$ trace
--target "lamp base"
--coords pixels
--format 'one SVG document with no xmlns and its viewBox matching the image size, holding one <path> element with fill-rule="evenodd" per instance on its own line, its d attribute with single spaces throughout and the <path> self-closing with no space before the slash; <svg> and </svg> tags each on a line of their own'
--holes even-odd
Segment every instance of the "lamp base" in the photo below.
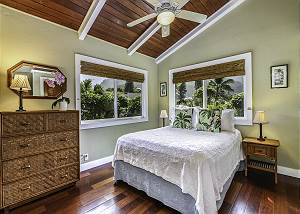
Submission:
<svg viewBox="0 0 300 214">
<path fill-rule="evenodd" d="M 24 109 L 20 109 L 16 110 L 16 112 L 26 112 L 26 110 Z"/>
<path fill-rule="evenodd" d="M 258 141 L 265 141 L 265 138 L 259 138 L 261 137 L 257 138 Z"/>
</svg>

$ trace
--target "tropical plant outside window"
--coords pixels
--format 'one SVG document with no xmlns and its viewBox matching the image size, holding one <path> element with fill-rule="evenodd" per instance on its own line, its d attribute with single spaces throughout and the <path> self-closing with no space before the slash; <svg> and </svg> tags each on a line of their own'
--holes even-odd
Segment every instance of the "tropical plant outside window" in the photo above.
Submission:
<svg viewBox="0 0 300 214">
<path fill-rule="evenodd" d="M 142 116 L 142 83 L 130 82 L 121 80 L 117 80 L 108 78 L 104 78 L 96 76 L 85 75 L 81 74 L 80 77 L 81 108 L 81 120 L 95 120 L 119 118 L 126 118 L 138 116 Z"/>
<path fill-rule="evenodd" d="M 211 80 L 185 82 L 176 84 L 176 105 L 186 106 L 193 107 L 197 106 L 203 108 L 207 107 L 209 109 L 221 109 L 219 110 L 228 109 L 234 109 L 235 113 L 235 117 L 244 117 L 244 76 L 237 76 L 233 77 L 220 78 Z"/>
</svg>

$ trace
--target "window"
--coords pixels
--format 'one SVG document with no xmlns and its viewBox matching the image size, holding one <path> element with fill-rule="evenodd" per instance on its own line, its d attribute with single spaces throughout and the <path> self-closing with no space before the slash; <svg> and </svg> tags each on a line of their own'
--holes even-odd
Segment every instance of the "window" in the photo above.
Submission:
<svg viewBox="0 0 300 214">
<path fill-rule="evenodd" d="M 231 77 L 221 78 L 210 80 L 196 81 L 180 83 L 176 84 L 176 105 L 177 107 L 181 106 L 196 107 L 214 109 L 234 109 L 236 117 L 244 117 L 244 90 L 243 86 L 244 78 L 243 76 L 237 76 L 235 77 Z"/>
<path fill-rule="evenodd" d="M 85 129 L 118 125 L 148 121 L 147 96 L 147 72 L 143 70 L 105 61 L 76 54 L 75 58 L 76 64 L 76 75 L 77 83 L 80 87 L 77 86 L 76 91 L 76 108 L 81 111 L 81 128 Z M 138 72 L 144 74 L 144 81 L 140 82 L 118 79 L 116 75 L 114 78 L 105 77 L 103 76 L 108 76 L 97 73 L 82 71 L 86 68 L 82 68 L 82 61 L 94 63 L 90 65 L 102 65 L 120 68 L 119 72 L 129 72 L 127 71 Z M 121 75 L 120 78 L 124 78 Z"/>
<path fill-rule="evenodd" d="M 252 124 L 252 90 L 251 53 L 249 53 L 213 61 L 176 69 L 171 70 L 169 74 L 170 78 L 169 82 L 170 86 L 170 115 L 172 116 L 175 107 L 184 106 L 205 108 L 214 109 L 233 109 L 235 112 L 235 123 L 239 125 L 248 125 Z M 202 80 L 183 82 L 174 84 L 172 80 L 174 73 L 219 64 L 224 63 L 245 58 L 245 75 L 241 76 L 237 76 L 223 77 L 215 79 Z"/>
</svg>

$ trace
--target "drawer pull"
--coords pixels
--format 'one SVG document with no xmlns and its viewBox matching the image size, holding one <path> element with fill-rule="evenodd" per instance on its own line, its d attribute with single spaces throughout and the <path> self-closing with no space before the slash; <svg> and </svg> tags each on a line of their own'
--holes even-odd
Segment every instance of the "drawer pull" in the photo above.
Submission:
<svg viewBox="0 0 300 214">
<path fill-rule="evenodd" d="M 19 146 L 22 148 L 26 148 L 30 147 L 30 146 L 29 142 L 28 144 L 20 144 Z"/>
<path fill-rule="evenodd" d="M 29 165 L 26 165 L 20 168 L 23 170 L 28 169 L 32 168 L 31 167 L 30 163 Z"/>
<path fill-rule="evenodd" d="M 62 175 L 61 178 L 64 179 L 62 178 L 67 178 L 69 176 L 66 174 L 64 175 Z"/>
<path fill-rule="evenodd" d="M 59 160 L 67 160 L 68 158 L 68 156 L 64 156 L 66 157 L 60 157 Z"/>
<path fill-rule="evenodd" d="M 29 126 L 31 124 L 28 122 L 21 122 L 21 125 L 24 126 Z"/>
<path fill-rule="evenodd" d="M 66 139 L 60 139 L 60 142 L 66 142 L 68 140 Z"/>
<path fill-rule="evenodd" d="M 25 191 L 31 189 L 31 186 L 29 186 L 21 188 L 21 191 Z"/>
<path fill-rule="evenodd" d="M 61 123 L 65 123 L 68 122 L 64 119 L 58 121 Z"/>
</svg>

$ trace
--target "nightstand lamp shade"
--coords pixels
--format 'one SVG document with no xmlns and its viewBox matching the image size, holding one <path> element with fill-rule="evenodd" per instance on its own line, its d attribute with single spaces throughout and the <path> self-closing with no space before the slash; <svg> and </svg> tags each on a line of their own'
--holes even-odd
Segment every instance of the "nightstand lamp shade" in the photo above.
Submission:
<svg viewBox="0 0 300 214">
<path fill-rule="evenodd" d="M 19 92 L 19 109 L 16 111 L 25 111 L 23 107 L 23 91 L 27 91 L 31 90 L 31 88 L 30 84 L 26 75 L 15 75 L 12 81 L 10 88 Z"/>
<path fill-rule="evenodd" d="M 160 117 L 162 120 L 163 118 L 163 128 L 165 125 L 165 119 L 168 118 L 168 115 L 166 110 L 161 110 Z"/>
<path fill-rule="evenodd" d="M 260 135 L 258 139 L 257 137 L 257 140 L 264 141 L 265 141 L 265 140 L 262 133 L 262 126 L 263 124 L 267 124 L 268 122 L 267 120 L 266 122 L 265 116 L 265 112 L 263 111 L 257 111 L 256 110 L 255 115 L 253 122 L 255 124 L 259 124 L 260 130 Z"/>
</svg>

